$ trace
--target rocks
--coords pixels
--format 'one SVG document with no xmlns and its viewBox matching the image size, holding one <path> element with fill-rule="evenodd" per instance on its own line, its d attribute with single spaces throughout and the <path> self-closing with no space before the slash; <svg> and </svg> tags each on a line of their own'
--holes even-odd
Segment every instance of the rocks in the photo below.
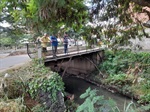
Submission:
<svg viewBox="0 0 150 112">
<path fill-rule="evenodd" d="M 56 101 L 53 101 L 51 97 L 51 93 L 45 92 L 44 93 L 41 89 L 39 93 L 39 98 L 38 99 L 40 103 L 44 106 L 46 110 L 44 111 L 48 111 L 49 110 L 53 112 L 64 112 L 66 108 L 64 101 L 64 98 L 62 92 L 58 91 L 56 97 L 57 95 L 57 97 Z"/>
</svg>

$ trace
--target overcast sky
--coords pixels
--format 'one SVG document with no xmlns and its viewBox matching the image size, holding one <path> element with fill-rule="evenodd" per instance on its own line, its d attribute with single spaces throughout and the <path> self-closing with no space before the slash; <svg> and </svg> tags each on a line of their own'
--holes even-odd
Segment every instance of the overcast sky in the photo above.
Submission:
<svg viewBox="0 0 150 112">
<path fill-rule="evenodd" d="M 5 21 L 1 22 L 0 21 L 0 26 L 5 27 L 10 27 L 10 24 Z"/>
</svg>

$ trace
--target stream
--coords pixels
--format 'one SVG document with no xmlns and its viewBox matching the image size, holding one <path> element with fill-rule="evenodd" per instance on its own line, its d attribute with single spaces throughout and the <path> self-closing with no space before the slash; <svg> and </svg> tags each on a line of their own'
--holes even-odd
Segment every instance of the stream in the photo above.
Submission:
<svg viewBox="0 0 150 112">
<path fill-rule="evenodd" d="M 97 86 L 86 81 L 85 80 L 73 77 L 66 77 L 62 80 L 64 80 L 65 86 L 65 91 L 66 91 L 70 93 L 75 95 L 74 101 L 79 104 L 82 104 L 84 100 L 80 99 L 79 96 L 85 92 L 89 87 L 93 90 L 94 89 L 98 90 L 97 95 L 104 96 L 105 99 L 109 99 L 110 98 L 114 100 L 117 104 L 118 107 L 122 112 L 124 108 L 125 103 L 127 107 L 127 103 L 128 105 L 132 100 L 132 99 L 119 94 L 115 93 L 114 94 L 110 92 L 103 88 Z"/>
</svg>

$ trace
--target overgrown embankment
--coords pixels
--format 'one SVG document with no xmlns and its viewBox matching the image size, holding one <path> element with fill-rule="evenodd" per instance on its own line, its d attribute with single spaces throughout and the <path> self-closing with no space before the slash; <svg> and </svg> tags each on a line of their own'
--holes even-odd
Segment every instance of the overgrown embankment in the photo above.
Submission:
<svg viewBox="0 0 150 112">
<path fill-rule="evenodd" d="M 115 51 L 110 50 L 105 52 L 105 58 L 102 64 L 100 66 L 99 64 L 99 69 L 105 74 L 103 79 L 99 77 L 101 76 L 97 75 L 93 75 L 88 78 L 95 82 L 100 83 L 107 88 L 112 90 L 114 92 L 119 92 L 129 97 L 137 99 L 139 103 L 150 103 L 150 53 L 142 52 L 138 53 L 134 53 L 130 51 L 126 50 L 123 50 Z"/>
<path fill-rule="evenodd" d="M 2 100 L 0 102 L 1 106 L 0 107 L 0 111 L 3 112 L 13 112 L 43 112 L 48 110 L 49 111 L 55 111 L 64 112 L 66 107 L 65 106 L 63 92 L 64 94 L 64 84 L 61 77 L 56 73 L 51 71 L 50 68 L 46 68 L 43 64 L 38 64 L 36 60 L 35 62 L 29 63 L 29 65 L 25 65 L 25 66 L 10 70 L 1 74 L 1 79 L 0 86 L 1 84 L 0 91 L 0 96 Z M 13 103 L 14 105 L 11 104 Z"/>
</svg>

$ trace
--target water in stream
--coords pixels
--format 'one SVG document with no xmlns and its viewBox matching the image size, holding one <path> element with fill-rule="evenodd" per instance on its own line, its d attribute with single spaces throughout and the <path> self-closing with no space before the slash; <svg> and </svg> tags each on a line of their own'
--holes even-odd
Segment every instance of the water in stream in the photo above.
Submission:
<svg viewBox="0 0 150 112">
<path fill-rule="evenodd" d="M 67 77 L 65 78 L 64 79 L 65 87 L 66 91 L 70 93 L 75 95 L 75 100 L 74 98 L 75 102 L 76 102 L 80 104 L 84 103 L 83 102 L 83 100 L 78 97 L 85 92 L 87 88 L 88 90 L 89 86 L 91 89 L 96 89 L 98 90 L 97 94 L 101 96 L 105 96 L 103 97 L 107 99 L 109 98 L 113 99 L 117 104 L 117 105 L 119 108 L 119 109 L 123 111 L 123 110 L 125 103 L 129 103 L 133 100 L 129 98 L 121 95 L 119 94 L 114 93 L 114 94 L 110 92 L 105 89 L 92 84 L 88 82 L 78 78 L 72 77 Z"/>
</svg>

